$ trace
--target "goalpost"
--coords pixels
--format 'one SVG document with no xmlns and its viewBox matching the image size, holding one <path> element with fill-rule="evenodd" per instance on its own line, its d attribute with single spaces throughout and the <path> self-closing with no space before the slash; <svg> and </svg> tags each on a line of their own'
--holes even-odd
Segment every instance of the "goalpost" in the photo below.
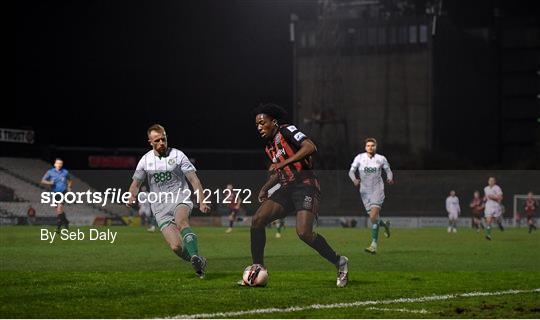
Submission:
<svg viewBox="0 0 540 320">
<path fill-rule="evenodd" d="M 513 197 L 513 225 L 514 227 L 518 227 L 521 225 L 521 221 L 525 216 L 524 208 L 525 204 L 525 202 L 528 196 L 525 194 L 515 194 Z M 533 195 L 533 199 L 538 200 L 536 201 L 540 202 L 540 195 Z M 518 223 L 518 219 L 519 221 L 519 226 Z"/>
</svg>

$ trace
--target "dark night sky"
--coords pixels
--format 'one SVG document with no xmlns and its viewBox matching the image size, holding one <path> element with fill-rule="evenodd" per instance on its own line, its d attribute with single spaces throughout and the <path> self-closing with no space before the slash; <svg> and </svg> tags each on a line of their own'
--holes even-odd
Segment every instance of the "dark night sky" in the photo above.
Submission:
<svg viewBox="0 0 540 320">
<path fill-rule="evenodd" d="M 273 101 L 289 108 L 291 97 L 291 52 L 288 40 L 288 22 L 291 4 L 285 1 L 103 1 L 28 2 L 17 2 L 16 36 L 16 117 L 2 120 L 1 126 L 34 128 L 39 143 L 69 146 L 146 147 L 145 130 L 151 123 L 158 122 L 166 126 L 172 144 L 184 148 L 253 148 L 260 144 L 249 111 L 260 101 Z"/>
</svg>

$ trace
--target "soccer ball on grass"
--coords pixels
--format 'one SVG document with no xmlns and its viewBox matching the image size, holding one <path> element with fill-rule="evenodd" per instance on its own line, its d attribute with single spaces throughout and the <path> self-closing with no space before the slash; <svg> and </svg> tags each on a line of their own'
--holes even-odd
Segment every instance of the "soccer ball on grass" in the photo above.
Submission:
<svg viewBox="0 0 540 320">
<path fill-rule="evenodd" d="M 255 264 L 245 268 L 243 275 L 243 281 L 244 285 L 253 287 L 258 286 L 266 286 L 268 279 L 268 272 L 266 268 L 259 264 Z"/>
</svg>

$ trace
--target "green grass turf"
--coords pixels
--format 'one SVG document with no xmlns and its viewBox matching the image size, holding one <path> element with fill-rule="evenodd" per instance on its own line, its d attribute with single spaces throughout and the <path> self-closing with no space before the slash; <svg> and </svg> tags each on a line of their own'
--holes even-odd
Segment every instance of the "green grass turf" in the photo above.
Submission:
<svg viewBox="0 0 540 320">
<path fill-rule="evenodd" d="M 110 227 L 119 234 L 114 244 L 103 241 L 56 241 L 52 244 L 40 240 L 39 227 L 0 227 L 0 318 L 113 318 L 166 317 L 180 315 L 323 304 L 484 291 L 540 288 L 540 233 L 527 234 L 526 229 L 494 231 L 494 240 L 490 242 L 470 229 L 460 229 L 457 234 L 447 234 L 445 229 L 394 229 L 390 239 L 381 238 L 378 255 L 371 256 L 362 251 L 369 242 L 369 229 L 322 228 L 318 230 L 336 250 L 350 258 L 350 282 L 347 288 L 335 288 L 335 269 L 297 238 L 293 228 L 286 229 L 281 239 L 273 238 L 273 230 L 267 230 L 266 264 L 271 278 L 266 288 L 239 287 L 234 283 L 240 279 L 244 267 L 250 264 L 249 232 L 248 228 L 238 228 L 226 235 L 223 228 L 194 228 L 199 238 L 200 251 L 210 261 L 205 280 L 196 279 L 190 265 L 182 261 L 170 252 L 160 233 L 148 233 L 143 228 Z M 405 318 L 411 317 L 444 318 L 494 318 L 505 317 L 540 318 L 540 292 L 511 295 L 461 298 L 430 302 L 375 305 L 370 307 L 391 309 L 426 310 L 425 314 L 402 312 L 391 310 L 370 310 L 368 306 L 241 316 L 245 317 L 294 318 Z M 87 236 L 89 228 L 80 228 Z"/>
</svg>

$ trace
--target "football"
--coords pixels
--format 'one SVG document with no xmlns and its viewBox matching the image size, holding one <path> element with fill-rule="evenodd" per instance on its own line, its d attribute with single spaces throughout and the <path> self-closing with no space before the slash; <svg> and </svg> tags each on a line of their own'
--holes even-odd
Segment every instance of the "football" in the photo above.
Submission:
<svg viewBox="0 0 540 320">
<path fill-rule="evenodd" d="M 254 264 L 245 268 L 243 275 L 243 279 L 244 285 L 255 287 L 256 286 L 266 286 L 268 279 L 268 273 L 266 269 L 262 265 L 258 264 Z"/>
</svg>

